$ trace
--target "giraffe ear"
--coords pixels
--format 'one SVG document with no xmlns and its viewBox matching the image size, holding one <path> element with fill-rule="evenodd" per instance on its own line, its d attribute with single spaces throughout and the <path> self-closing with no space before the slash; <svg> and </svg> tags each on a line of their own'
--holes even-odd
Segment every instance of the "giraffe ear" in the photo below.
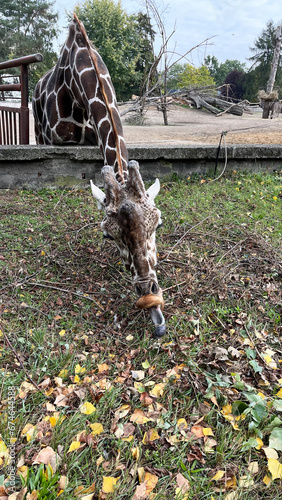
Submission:
<svg viewBox="0 0 282 500">
<path fill-rule="evenodd" d="M 90 180 L 91 189 L 93 196 L 96 200 L 97 201 L 98 209 L 101 210 L 105 208 L 105 195 L 101 189 L 99 188 Z"/>
<path fill-rule="evenodd" d="M 158 178 L 157 178 L 154 183 L 154 184 L 150 186 L 147 190 L 147 193 L 152 201 L 154 201 L 155 197 L 158 195 L 160 188 L 160 183 Z"/>
</svg>

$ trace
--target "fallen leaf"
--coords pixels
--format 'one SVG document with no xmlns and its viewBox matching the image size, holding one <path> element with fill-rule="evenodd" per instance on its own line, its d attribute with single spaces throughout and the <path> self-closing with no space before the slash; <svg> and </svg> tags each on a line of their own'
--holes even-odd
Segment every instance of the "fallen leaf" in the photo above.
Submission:
<svg viewBox="0 0 282 500">
<path fill-rule="evenodd" d="M 86 402 L 81 406 L 80 411 L 81 413 L 86 415 L 90 415 L 96 411 L 96 409 L 93 405 L 93 404 L 89 402 Z"/>
<path fill-rule="evenodd" d="M 177 427 L 180 429 L 184 429 L 188 428 L 188 426 L 187 421 L 183 418 L 179 418 L 181 419 L 178 419 L 177 423 Z"/>
<path fill-rule="evenodd" d="M 220 470 L 210 479 L 216 481 L 221 479 L 225 474 L 225 471 Z"/>
<path fill-rule="evenodd" d="M 183 494 L 187 492 L 190 488 L 190 484 L 187 478 L 186 478 L 180 473 L 179 472 L 176 476 L 176 480 L 179 491 Z"/>
<path fill-rule="evenodd" d="M 133 448 L 131 450 L 132 458 L 137 461 L 139 460 L 140 456 L 140 451 L 138 447 Z"/>
<path fill-rule="evenodd" d="M 259 471 L 258 462 L 256 461 L 252 462 L 250 462 L 248 466 L 248 469 L 251 474 L 257 474 Z"/>
<path fill-rule="evenodd" d="M 279 458 L 278 455 L 277 451 L 275 449 L 268 447 L 264 447 L 263 450 L 265 454 L 268 459 L 270 458 L 277 459 Z"/>
<path fill-rule="evenodd" d="M 156 384 L 152 390 L 148 393 L 152 396 L 158 397 L 163 395 L 165 384 L 163 383 L 158 383 L 160 384 Z"/>
<path fill-rule="evenodd" d="M 100 373 L 104 372 L 109 371 L 110 368 L 108 364 L 102 363 L 104 364 L 98 364 L 98 373 Z"/>
<path fill-rule="evenodd" d="M 131 405 L 129 404 L 125 404 L 116 410 L 114 415 L 116 420 L 118 420 L 122 418 L 128 414 L 131 409 Z"/>
<path fill-rule="evenodd" d="M 81 446 L 81 442 L 79 441 L 72 441 L 72 443 L 71 443 L 67 453 L 69 453 L 76 450 Z"/>
<path fill-rule="evenodd" d="M 282 465 L 278 460 L 270 458 L 269 460 L 268 458 L 268 468 L 271 473 L 272 477 L 272 480 L 279 479 L 281 479 L 282 477 Z"/>
<path fill-rule="evenodd" d="M 142 425 L 153 419 L 146 416 L 143 410 L 139 409 L 135 409 L 134 413 L 131 415 L 130 420 L 132 422 L 138 425 Z"/>
<path fill-rule="evenodd" d="M 269 438 L 269 446 L 270 448 L 274 448 L 276 450 L 282 451 L 282 427 L 275 427 L 272 431 Z"/>
<path fill-rule="evenodd" d="M 103 480 L 102 489 L 103 493 L 112 493 L 119 479 L 120 478 L 116 478 L 108 476 L 103 476 Z"/>
<path fill-rule="evenodd" d="M 203 428 L 201 425 L 195 425 L 191 428 L 191 432 L 198 438 L 200 438 L 204 437 Z"/>
<path fill-rule="evenodd" d="M 145 433 L 142 442 L 143 444 L 147 445 L 154 441 L 159 439 L 160 437 L 156 429 L 151 429 L 146 432 Z"/>
<path fill-rule="evenodd" d="M 53 472 L 56 472 L 58 466 L 61 460 L 60 459 L 59 455 L 49 446 L 47 446 L 47 447 L 41 450 L 35 457 L 31 465 L 35 464 L 42 463 L 46 465 L 50 465 L 52 468 Z"/>
<path fill-rule="evenodd" d="M 211 428 L 203 428 L 203 432 L 204 436 L 214 436 L 214 434 Z"/>
<path fill-rule="evenodd" d="M 92 434 L 93 436 L 101 434 L 104 431 L 103 426 L 103 425 L 99 423 L 92 423 L 94 424 L 89 424 L 89 426 L 92 430 Z"/>
<path fill-rule="evenodd" d="M 254 480 L 249 476 L 243 476 L 239 478 L 239 487 L 242 488 L 249 488 L 254 485 Z"/>
<path fill-rule="evenodd" d="M 258 437 L 256 438 L 255 438 L 258 444 L 259 445 L 255 448 L 258 450 L 260 450 L 263 446 L 263 441 Z"/>
<path fill-rule="evenodd" d="M 131 500 L 146 500 L 147 496 L 146 489 L 146 482 L 144 482 L 137 486 L 137 487 L 133 496 Z"/>
<path fill-rule="evenodd" d="M 132 376 L 133 379 L 137 381 L 143 380 L 145 376 L 145 374 L 143 370 L 135 371 L 132 370 L 131 372 Z"/>
</svg>

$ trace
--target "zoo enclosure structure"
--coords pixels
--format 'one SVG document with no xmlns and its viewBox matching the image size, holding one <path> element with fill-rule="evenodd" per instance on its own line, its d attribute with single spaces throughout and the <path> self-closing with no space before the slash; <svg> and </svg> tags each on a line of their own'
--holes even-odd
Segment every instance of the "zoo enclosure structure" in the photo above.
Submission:
<svg viewBox="0 0 282 500">
<path fill-rule="evenodd" d="M 41 62 L 43 58 L 41 54 L 38 53 L 3 62 L 0 62 L 0 71 L 11 68 L 20 67 L 20 83 L 14 83 L 0 84 L 0 92 L 4 92 L 19 91 L 21 94 L 21 103 L 20 107 L 8 105 L 0 104 L 0 145 L 6 145 L 29 144 L 29 119 L 28 96 L 28 65 L 37 62 Z M 0 76 L 0 83 L 5 76 Z"/>
</svg>

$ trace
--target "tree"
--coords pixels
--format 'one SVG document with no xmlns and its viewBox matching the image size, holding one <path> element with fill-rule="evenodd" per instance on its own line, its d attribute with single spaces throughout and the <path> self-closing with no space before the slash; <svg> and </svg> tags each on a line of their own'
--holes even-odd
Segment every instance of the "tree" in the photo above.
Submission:
<svg viewBox="0 0 282 500">
<path fill-rule="evenodd" d="M 78 5 L 75 9 L 76 13 L 85 26 L 89 38 L 97 49 L 102 57 L 109 70 L 116 92 L 118 100 L 126 100 L 133 94 L 139 93 L 144 79 L 144 72 L 151 63 L 152 59 L 152 49 L 150 42 L 153 31 L 146 14 L 128 15 L 121 5 L 120 0 L 116 3 L 112 0 L 88 0 L 84 3 Z"/>
<path fill-rule="evenodd" d="M 43 63 L 30 66 L 30 89 L 32 89 L 40 77 L 55 63 L 57 56 L 53 50 L 53 40 L 57 37 L 58 31 L 56 26 L 58 15 L 52 11 L 52 2 L 45 0 L 1 0 L 0 7 L 0 59 L 4 61 L 38 52 L 42 53 L 43 57 Z"/>
<path fill-rule="evenodd" d="M 180 82 L 181 74 L 183 73 L 184 69 L 184 64 L 177 63 L 170 68 L 168 69 L 167 76 L 167 87 L 169 91 L 173 90 L 177 90 L 180 86 Z"/>
<path fill-rule="evenodd" d="M 253 63 L 247 79 L 249 84 L 250 89 L 246 87 L 246 95 L 248 99 L 257 99 L 257 94 L 260 89 L 266 89 L 276 44 L 276 35 L 277 27 L 272 20 L 267 22 L 266 27 L 255 41 L 254 46 L 249 49 L 255 54 L 248 59 Z M 280 88 L 282 85 L 282 74 L 281 57 L 280 62 L 277 68 L 275 87 Z"/>
<path fill-rule="evenodd" d="M 214 85 L 214 80 L 211 76 L 207 67 L 203 64 L 200 68 L 196 68 L 189 64 L 184 65 L 184 70 L 180 76 L 180 80 L 179 83 L 181 87 L 187 87 L 187 88 L 195 86 L 205 86 Z"/>
<path fill-rule="evenodd" d="M 241 62 L 237 60 L 231 60 L 227 59 L 224 63 L 219 63 L 218 59 L 214 56 L 208 56 L 204 59 L 204 63 L 209 70 L 210 75 L 212 76 L 215 82 L 216 86 L 220 86 L 223 85 L 225 80 L 227 76 L 231 71 L 236 70 L 243 73 L 246 69 L 246 64 Z"/>
<path fill-rule="evenodd" d="M 221 92 L 222 96 L 225 96 L 235 101 L 244 99 L 245 87 L 244 88 L 245 77 L 245 73 L 241 71 L 235 69 L 228 74 L 225 79 L 224 83 L 225 87 L 222 88 Z"/>
</svg>

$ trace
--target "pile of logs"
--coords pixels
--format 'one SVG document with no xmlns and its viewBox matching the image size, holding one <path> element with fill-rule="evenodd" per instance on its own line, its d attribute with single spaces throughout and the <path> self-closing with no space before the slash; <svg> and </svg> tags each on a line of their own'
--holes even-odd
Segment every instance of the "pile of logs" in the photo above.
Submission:
<svg viewBox="0 0 282 500">
<path fill-rule="evenodd" d="M 177 95 L 173 96 L 173 100 L 176 102 L 180 102 L 183 104 L 187 104 L 198 109 L 202 108 L 206 109 L 212 113 L 219 115 L 225 113 L 230 113 L 239 116 L 243 115 L 244 107 L 244 103 L 240 103 L 238 104 L 226 101 L 219 96 L 215 97 L 215 96 L 211 94 L 199 93 L 192 91 L 188 92 L 187 91 L 187 95 L 182 95 L 178 97 Z"/>
<path fill-rule="evenodd" d="M 178 103 L 192 107 L 196 107 L 197 109 L 204 108 L 210 112 L 215 114 L 218 116 L 225 113 L 230 113 L 238 116 L 242 115 L 244 111 L 251 112 L 246 101 L 235 103 L 228 101 L 221 97 L 220 93 L 215 91 L 214 87 L 203 87 L 205 88 L 194 89 L 183 89 L 170 93 L 165 96 L 132 96 L 132 101 L 124 103 L 119 103 L 119 105 L 126 105 L 130 104 L 132 105 L 120 114 L 123 115 L 129 112 L 143 112 L 145 108 L 153 105 L 157 106 L 162 112 L 165 106 L 168 110 L 170 105 Z"/>
</svg>

